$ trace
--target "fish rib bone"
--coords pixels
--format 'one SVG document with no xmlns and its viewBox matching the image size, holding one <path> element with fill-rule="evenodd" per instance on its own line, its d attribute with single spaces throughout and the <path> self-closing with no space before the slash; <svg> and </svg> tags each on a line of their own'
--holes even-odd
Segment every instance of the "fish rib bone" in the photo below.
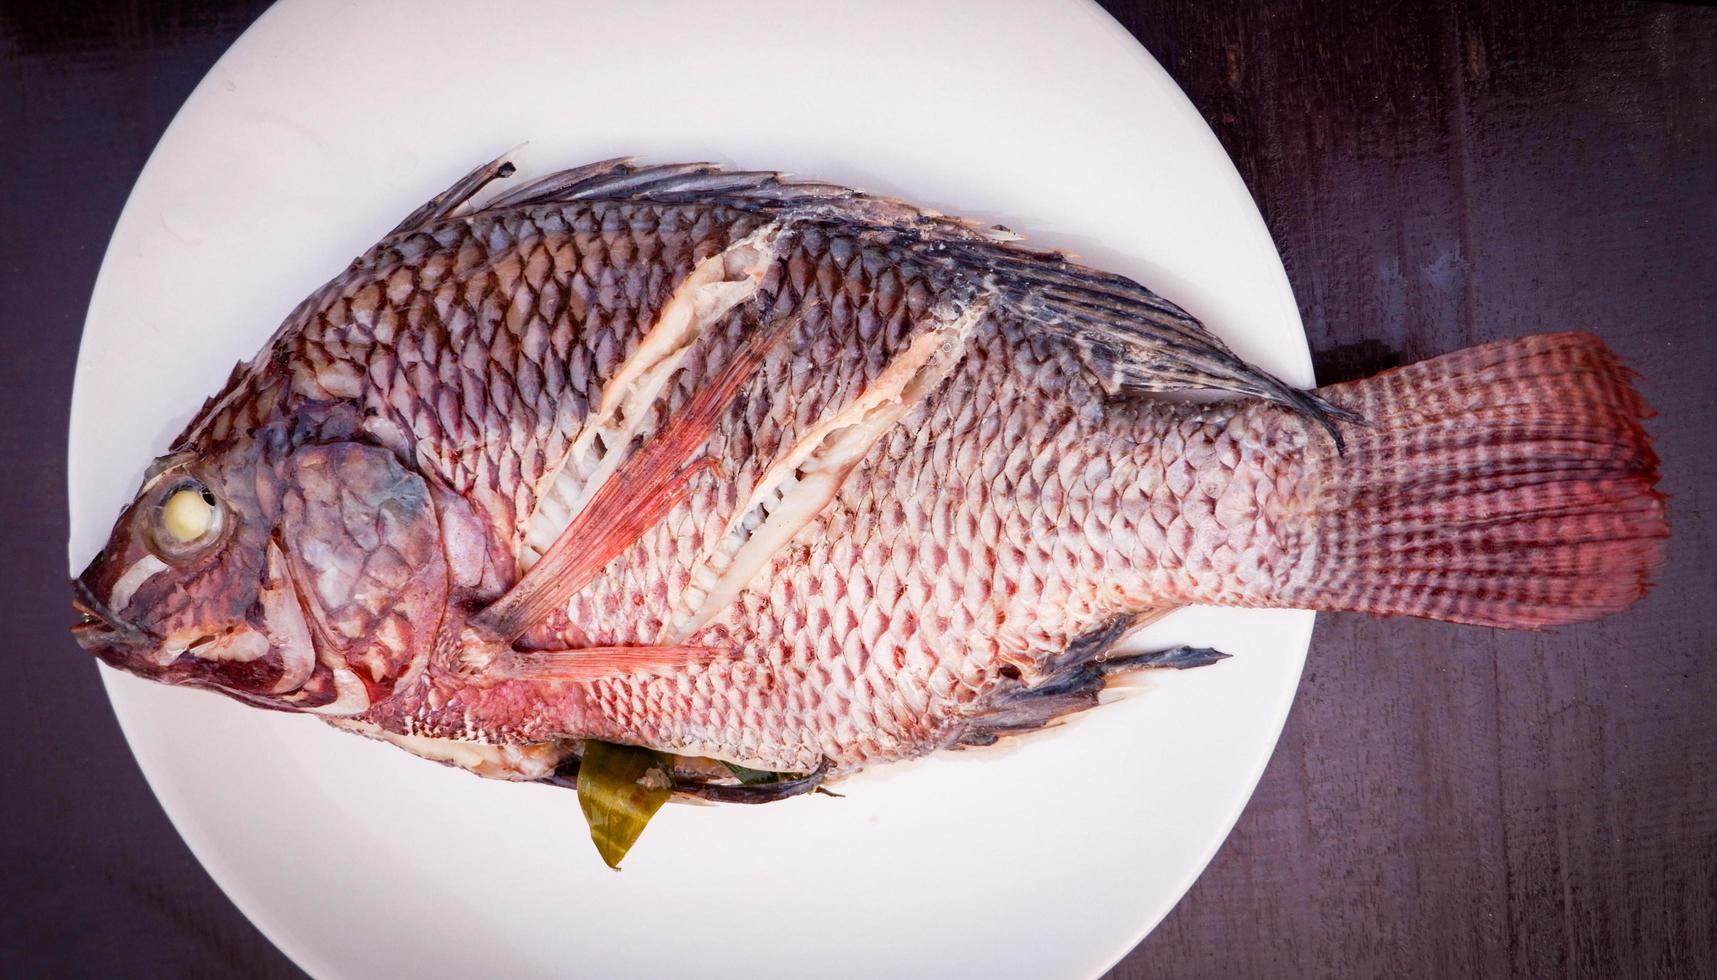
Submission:
<svg viewBox="0 0 1717 980">
<path fill-rule="evenodd" d="M 542 481 L 539 502 L 525 528 L 518 558 L 522 568 L 534 563 L 621 462 L 649 410 L 698 338 L 716 321 L 757 293 L 767 272 L 779 253 L 784 229 L 779 221 L 763 225 L 727 248 L 697 263 L 675 289 L 636 349 L 606 384 L 594 416 L 587 420 L 558 467 Z M 595 449 L 595 467 L 575 481 L 562 478 L 577 474 Z"/>
<path fill-rule="evenodd" d="M 724 609 L 785 545 L 832 501 L 849 471 L 867 454 L 876 441 L 950 374 L 964 355 L 971 333 L 991 308 L 991 296 L 984 295 L 966 304 L 962 310 L 938 310 L 934 323 L 891 360 L 855 399 L 829 418 L 810 429 L 769 466 L 745 502 L 735 510 L 722 539 L 703 558 L 662 629 L 658 644 L 680 644 Z"/>
</svg>

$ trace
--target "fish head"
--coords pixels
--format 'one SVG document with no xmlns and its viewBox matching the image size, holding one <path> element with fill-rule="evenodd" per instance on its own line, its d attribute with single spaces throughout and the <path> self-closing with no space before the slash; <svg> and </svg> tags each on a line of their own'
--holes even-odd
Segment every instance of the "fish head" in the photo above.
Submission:
<svg viewBox="0 0 1717 980">
<path fill-rule="evenodd" d="M 80 644 L 112 666 L 162 682 L 217 688 L 237 694 L 267 693 L 279 682 L 294 651 L 272 649 L 266 622 L 256 621 L 266 574 L 267 534 L 263 498 L 256 485 L 256 468 L 191 453 L 174 453 L 153 462 L 135 498 L 122 510 L 105 546 L 73 584 L 73 607 L 84 619 L 72 628 Z"/>
<path fill-rule="evenodd" d="M 447 597 L 447 576 L 434 507 L 424 481 L 384 449 L 362 443 L 303 446 L 273 458 L 257 447 L 230 447 L 219 453 L 178 453 L 155 461 L 135 499 L 122 510 L 106 546 L 74 582 L 73 608 L 83 619 L 71 629 L 81 645 L 109 665 L 155 681 L 214 690 L 255 706 L 332 715 L 359 715 L 422 669 L 435 638 Z"/>
</svg>

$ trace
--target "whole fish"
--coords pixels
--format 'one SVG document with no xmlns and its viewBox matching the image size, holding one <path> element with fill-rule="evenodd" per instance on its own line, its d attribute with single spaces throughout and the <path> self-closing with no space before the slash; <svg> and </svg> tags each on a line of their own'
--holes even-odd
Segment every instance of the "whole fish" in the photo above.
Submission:
<svg viewBox="0 0 1717 980">
<path fill-rule="evenodd" d="M 426 204 L 298 307 L 153 464 L 103 550 L 75 582 L 78 641 L 110 665 L 166 683 L 209 688 L 256 706 L 308 713 L 488 777 L 563 781 L 584 744 L 622 743 L 675 754 L 674 790 L 715 799 L 771 799 L 865 766 L 1034 730 L 1091 705 L 1116 671 L 1206 664 L 1221 654 L 1196 648 L 1109 657 L 1126 632 L 1184 604 L 1353 610 L 1524 629 L 1580 622 L 1620 610 L 1644 593 L 1667 533 L 1654 459 L 1629 371 L 1591 334 L 1559 333 L 1472 348 L 1357 382 L 1301 392 L 1244 363 L 1181 309 L 1135 282 L 1020 245 L 1010 233 L 837 187 L 703 165 L 638 166 L 622 159 L 571 170 L 474 202 L 511 164 L 487 163 Z M 751 785 L 702 759 L 797 777 Z M 1151 397 L 1185 388 L 1229 393 L 1217 404 Z"/>
</svg>

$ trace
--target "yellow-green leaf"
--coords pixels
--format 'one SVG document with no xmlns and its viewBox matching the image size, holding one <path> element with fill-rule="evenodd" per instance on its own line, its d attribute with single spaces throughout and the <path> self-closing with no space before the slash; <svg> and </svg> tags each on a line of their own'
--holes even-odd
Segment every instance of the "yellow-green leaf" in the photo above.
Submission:
<svg viewBox="0 0 1717 980">
<path fill-rule="evenodd" d="M 775 782 L 790 776 L 775 772 L 754 769 L 723 760 L 721 764 L 743 785 L 757 785 Z"/>
<path fill-rule="evenodd" d="M 644 748 L 588 740 L 585 744 L 577 779 L 577 791 L 581 808 L 587 820 L 592 839 L 606 864 L 616 869 L 654 815 L 672 794 L 672 781 L 668 763 L 660 754 Z"/>
</svg>

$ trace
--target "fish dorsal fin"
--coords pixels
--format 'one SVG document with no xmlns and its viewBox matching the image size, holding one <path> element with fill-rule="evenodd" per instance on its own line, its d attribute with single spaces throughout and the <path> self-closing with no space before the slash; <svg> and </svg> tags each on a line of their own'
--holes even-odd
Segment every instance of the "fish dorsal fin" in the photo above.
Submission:
<svg viewBox="0 0 1717 980">
<path fill-rule="evenodd" d="M 1246 363 L 1184 310 L 1131 279 L 1079 265 L 1060 252 L 1028 248 L 1008 229 L 950 216 L 893 199 L 868 195 L 836 184 L 794 180 L 781 172 L 726 170 L 713 163 L 638 164 L 631 158 L 616 158 L 550 174 L 496 196 L 468 213 L 483 214 L 548 205 L 603 201 L 632 201 L 671 205 L 708 205 L 763 212 L 792 224 L 822 225 L 896 248 L 911 259 L 960 279 L 986 281 L 995 286 L 1002 308 L 1071 346 L 1099 386 L 1114 396 L 1208 388 L 1266 399 L 1289 407 L 1324 427 L 1339 448 L 1343 444 L 1335 421 L 1360 422 L 1361 418 Z M 486 183 L 512 172 L 504 157 L 479 167 L 402 223 L 396 234 L 424 227 L 456 214 Z"/>
<path fill-rule="evenodd" d="M 1013 243 L 941 239 L 930 245 L 907 245 L 920 260 L 987 276 L 1000 292 L 1003 305 L 1047 335 L 1063 340 L 1075 351 L 1098 384 L 1112 396 L 1199 389 L 1225 391 L 1268 400 L 1292 409 L 1326 429 L 1339 451 L 1343 443 L 1335 421 L 1362 422 L 1361 417 L 1330 403 L 1311 392 L 1293 388 L 1272 375 L 1245 362 L 1185 310 L 1129 278 L 1079 265 L 1060 253 L 1032 250 Z"/>
<path fill-rule="evenodd" d="M 457 181 L 446 190 L 432 198 L 401 221 L 383 240 L 414 232 L 452 216 L 494 180 L 509 178 L 516 170 L 515 166 L 504 155 L 475 168 Z"/>
<path fill-rule="evenodd" d="M 791 213 L 795 218 L 879 226 L 926 235 L 984 241 L 1015 241 L 1019 236 L 997 225 L 986 226 L 893 199 L 866 194 L 839 184 L 797 180 L 782 172 L 728 170 L 715 163 L 638 164 L 631 158 L 617 158 L 553 173 L 496 196 L 483 206 L 484 211 L 583 201 L 636 201 L 663 204 L 713 204 L 741 209 Z"/>
<path fill-rule="evenodd" d="M 800 182 L 774 171 L 730 171 L 709 163 L 641 165 L 628 158 L 617 158 L 549 175 L 492 199 L 483 211 L 583 201 L 617 200 L 675 204 L 707 204 L 767 212 L 792 222 L 843 227 L 898 248 L 916 260 L 969 279 L 990 280 L 1000 292 L 1002 303 L 1047 334 L 1070 343 L 1099 385 L 1111 394 L 1123 395 L 1205 388 L 1262 398 L 1287 406 L 1322 425 L 1340 447 L 1335 420 L 1357 422 L 1359 418 L 1245 363 L 1184 310 L 1129 278 L 1079 265 L 1060 252 L 1027 248 L 1013 232 L 828 183 Z"/>
<path fill-rule="evenodd" d="M 882 228 L 920 238 L 1002 242 L 1016 241 L 1021 237 L 1000 225 L 983 225 L 889 198 L 872 196 L 835 183 L 796 180 L 781 172 L 728 170 L 714 163 L 639 164 L 631 157 L 614 158 L 552 173 L 498 194 L 476 207 L 466 207 L 491 182 L 511 176 L 516 170 L 505 154 L 475 168 L 402 220 L 371 253 L 401 236 L 421 231 L 462 213 L 477 215 L 547 205 L 603 201 L 626 201 L 665 204 L 704 204 L 790 215 L 797 220 Z"/>
</svg>

